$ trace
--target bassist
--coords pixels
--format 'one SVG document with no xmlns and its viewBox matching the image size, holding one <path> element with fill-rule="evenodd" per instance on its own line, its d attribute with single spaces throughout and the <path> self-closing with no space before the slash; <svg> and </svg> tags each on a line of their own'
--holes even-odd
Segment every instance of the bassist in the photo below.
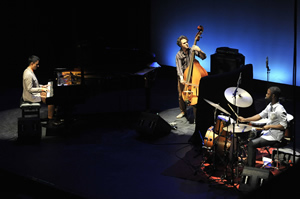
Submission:
<svg viewBox="0 0 300 199">
<path fill-rule="evenodd" d="M 192 52 L 193 51 L 194 51 L 196 56 L 200 57 L 202 60 L 206 59 L 206 55 L 197 45 L 193 45 L 192 48 L 189 48 L 188 39 L 186 36 L 180 36 L 177 40 L 177 44 L 180 48 L 180 49 L 176 55 L 176 64 L 178 79 L 178 85 L 179 101 L 179 105 L 181 112 L 177 117 L 178 118 L 182 118 L 186 113 L 186 104 L 182 97 L 182 93 L 184 89 L 185 84 L 184 86 L 185 81 L 183 77 L 185 69 L 189 66 L 191 58 Z"/>
</svg>

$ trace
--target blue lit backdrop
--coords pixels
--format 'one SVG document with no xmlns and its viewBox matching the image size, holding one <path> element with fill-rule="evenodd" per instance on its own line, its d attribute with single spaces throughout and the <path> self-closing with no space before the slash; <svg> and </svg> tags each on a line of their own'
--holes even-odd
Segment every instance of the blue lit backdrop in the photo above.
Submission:
<svg viewBox="0 0 300 199">
<path fill-rule="evenodd" d="M 201 65 L 208 71 L 210 71 L 210 55 L 215 53 L 217 47 L 227 47 L 239 49 L 239 52 L 245 56 L 245 64 L 253 64 L 254 79 L 267 80 L 266 57 L 269 56 L 270 77 L 270 81 L 285 84 L 292 84 L 293 72 L 294 24 L 294 1 L 278 0 L 209 0 L 205 1 L 193 0 L 188 0 L 184 1 L 180 0 L 153 0 L 151 6 L 151 40 L 152 50 L 156 55 L 158 63 L 164 65 L 175 66 L 175 56 L 179 48 L 176 44 L 176 40 L 180 35 L 184 35 L 188 37 L 190 46 L 192 46 L 198 25 L 204 26 L 204 31 L 198 45 L 207 55 L 207 60 L 200 60 Z M 297 77 L 297 86 L 300 86 L 300 81 Z M 299 69 L 297 69 L 297 76 L 299 76 Z"/>
</svg>

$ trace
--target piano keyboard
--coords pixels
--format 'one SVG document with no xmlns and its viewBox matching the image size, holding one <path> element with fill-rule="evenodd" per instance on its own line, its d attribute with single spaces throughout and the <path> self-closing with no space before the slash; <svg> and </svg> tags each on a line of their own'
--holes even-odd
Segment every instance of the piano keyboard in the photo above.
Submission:
<svg viewBox="0 0 300 199">
<path fill-rule="evenodd" d="M 53 97 L 53 81 L 49 81 L 48 84 L 47 88 L 48 90 L 47 94 L 47 98 L 52 97 Z"/>
</svg>

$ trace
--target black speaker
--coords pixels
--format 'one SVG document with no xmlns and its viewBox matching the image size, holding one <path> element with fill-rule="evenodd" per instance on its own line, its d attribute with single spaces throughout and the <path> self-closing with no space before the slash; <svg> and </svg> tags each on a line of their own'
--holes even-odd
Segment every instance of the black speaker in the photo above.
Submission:
<svg viewBox="0 0 300 199">
<path fill-rule="evenodd" d="M 231 71 L 239 68 L 245 64 L 245 59 L 244 55 L 240 54 L 237 49 L 233 49 L 225 47 L 220 47 L 222 48 L 217 48 L 217 52 L 216 53 L 211 55 L 211 70 L 210 74 L 218 74 Z"/>
<path fill-rule="evenodd" d="M 299 185 L 297 182 L 298 179 L 300 179 L 300 164 L 296 162 L 296 165 L 292 166 L 276 175 L 273 177 L 266 183 L 262 186 L 255 190 L 249 193 L 245 193 L 242 198 L 245 199 L 253 199 L 264 198 L 262 199 L 271 198 L 278 198 L 283 195 L 285 196 L 283 197 L 289 198 L 295 196 L 299 194 Z"/>
<path fill-rule="evenodd" d="M 145 138 L 152 139 L 156 139 L 165 136 L 169 134 L 171 130 L 171 126 L 163 119 L 157 114 L 142 112 L 137 124 L 136 129 L 137 133 L 141 136 Z"/>
<path fill-rule="evenodd" d="M 40 141 L 41 140 L 42 132 L 40 120 L 40 118 L 18 118 L 18 142 L 22 142 L 35 143 Z"/>
<path fill-rule="evenodd" d="M 243 192 L 249 192 L 255 190 L 255 189 L 260 187 L 266 183 L 273 175 L 272 174 L 269 170 L 265 169 L 258 168 L 252 167 L 247 167 L 245 166 L 241 175 L 239 190 Z"/>
</svg>

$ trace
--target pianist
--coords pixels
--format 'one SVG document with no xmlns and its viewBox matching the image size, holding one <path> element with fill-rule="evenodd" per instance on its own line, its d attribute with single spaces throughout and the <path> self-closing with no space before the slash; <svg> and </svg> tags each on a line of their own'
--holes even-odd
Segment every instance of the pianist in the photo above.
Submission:
<svg viewBox="0 0 300 199">
<path fill-rule="evenodd" d="M 23 74 L 23 93 L 22 95 L 23 101 L 32 102 L 41 102 L 46 103 L 46 99 L 47 93 L 48 92 L 47 85 L 40 85 L 34 73 L 34 72 L 39 66 L 39 60 L 40 60 L 38 56 L 33 55 L 28 58 L 28 63 L 29 65 L 25 70 Z M 48 105 L 48 122 L 49 122 L 53 121 L 54 109 L 54 105 Z"/>
</svg>

